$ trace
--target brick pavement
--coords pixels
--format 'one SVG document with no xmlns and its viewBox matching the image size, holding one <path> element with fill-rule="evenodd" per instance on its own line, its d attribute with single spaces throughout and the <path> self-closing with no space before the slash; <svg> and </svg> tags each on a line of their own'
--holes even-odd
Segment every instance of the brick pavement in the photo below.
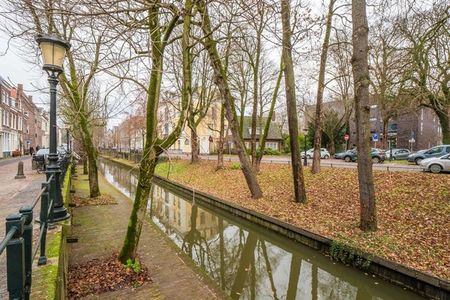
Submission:
<svg viewBox="0 0 450 300">
<path fill-rule="evenodd" d="M 24 157 L 1 160 L 0 163 L 0 240 L 2 240 L 5 234 L 5 227 L 4 223 L 5 219 L 9 214 L 18 212 L 20 207 L 31 203 L 40 190 L 41 184 L 45 179 L 45 174 L 37 174 L 37 172 L 31 169 L 31 156 L 24 156 Z M 3 253 L 0 257 L 0 299 L 7 299 L 6 290 L 6 253 Z M 27 178 L 23 179 L 13 179 L 17 172 L 17 166 L 19 161 L 24 161 L 24 172 Z M 36 217 L 39 213 L 39 208 L 38 206 L 34 213 Z M 38 226 L 34 226 L 35 231 L 38 230 Z"/>
</svg>

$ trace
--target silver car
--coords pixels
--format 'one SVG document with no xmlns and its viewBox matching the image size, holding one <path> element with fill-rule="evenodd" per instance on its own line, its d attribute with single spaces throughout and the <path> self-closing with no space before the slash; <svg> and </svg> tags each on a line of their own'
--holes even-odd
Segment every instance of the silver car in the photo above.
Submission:
<svg viewBox="0 0 450 300">
<path fill-rule="evenodd" d="M 424 171 L 431 171 L 432 173 L 449 172 L 450 172 L 450 154 L 446 154 L 440 157 L 436 157 L 423 159 L 419 164 L 423 167 Z"/>
</svg>

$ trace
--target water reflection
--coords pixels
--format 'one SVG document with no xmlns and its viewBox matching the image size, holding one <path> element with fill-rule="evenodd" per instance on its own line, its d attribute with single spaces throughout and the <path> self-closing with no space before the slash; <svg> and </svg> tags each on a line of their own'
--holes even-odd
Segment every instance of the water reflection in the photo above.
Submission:
<svg viewBox="0 0 450 300">
<path fill-rule="evenodd" d="M 275 234 L 263 228 L 221 211 L 213 210 L 198 204 L 194 199 L 184 199 L 157 185 L 153 185 L 148 208 L 148 213 L 154 223 L 164 231 L 177 246 L 181 249 L 219 285 L 233 299 L 381 299 L 422 299 L 421 297 L 376 278 L 369 276 L 358 270 L 335 263 L 316 251 Z M 127 168 L 109 161 L 101 161 L 100 168 L 105 177 L 127 196 L 133 198 L 137 181 L 136 174 Z"/>
</svg>

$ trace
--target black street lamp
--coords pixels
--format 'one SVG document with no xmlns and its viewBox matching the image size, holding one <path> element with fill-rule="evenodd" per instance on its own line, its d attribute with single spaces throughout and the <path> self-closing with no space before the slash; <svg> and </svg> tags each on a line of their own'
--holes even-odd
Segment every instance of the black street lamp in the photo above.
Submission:
<svg viewBox="0 0 450 300">
<path fill-rule="evenodd" d="M 304 133 L 304 158 L 303 165 L 306 166 L 307 166 L 307 137 L 308 129 L 306 128 L 303 129 Z"/>
<path fill-rule="evenodd" d="M 70 216 L 64 206 L 61 190 L 60 179 L 61 169 L 58 161 L 57 144 L 56 106 L 56 94 L 59 74 L 63 72 L 63 63 L 66 51 L 71 47 L 69 43 L 54 36 L 46 35 L 38 35 L 36 40 L 41 50 L 44 65 L 43 68 L 48 74 L 48 81 L 50 85 L 50 145 L 48 158 L 49 162 L 46 173 L 47 179 L 53 174 L 53 180 L 50 192 L 53 196 L 54 201 L 53 206 L 53 221 L 59 221 L 64 220 L 70 217 Z"/>
</svg>

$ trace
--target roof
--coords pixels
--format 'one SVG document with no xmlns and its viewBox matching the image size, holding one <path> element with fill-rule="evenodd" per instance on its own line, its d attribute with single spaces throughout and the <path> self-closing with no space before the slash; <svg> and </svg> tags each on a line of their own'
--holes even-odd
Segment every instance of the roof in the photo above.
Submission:
<svg viewBox="0 0 450 300">
<path fill-rule="evenodd" d="M 267 140 L 281 140 L 283 139 L 281 129 L 279 123 L 273 121 L 270 123 L 269 132 L 267 138 Z M 246 139 L 251 139 L 251 125 L 252 117 L 250 116 L 244 116 L 243 127 L 243 138 Z M 261 117 L 263 118 L 258 118 L 257 123 L 257 130 L 256 135 L 258 139 L 259 136 L 261 131 L 264 129 L 267 118 L 268 117 Z M 259 131 L 259 125 L 262 124 L 262 127 Z M 240 118 L 238 115 L 238 120 L 240 120 Z"/>
</svg>

